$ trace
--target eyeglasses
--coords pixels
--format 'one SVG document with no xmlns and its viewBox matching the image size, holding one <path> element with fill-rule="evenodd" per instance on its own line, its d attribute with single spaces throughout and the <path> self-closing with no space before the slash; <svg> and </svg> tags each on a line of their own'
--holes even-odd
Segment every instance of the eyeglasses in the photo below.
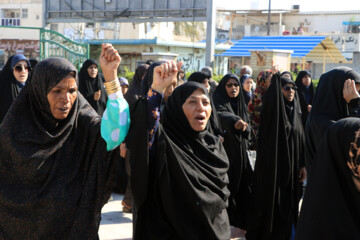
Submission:
<svg viewBox="0 0 360 240">
<path fill-rule="evenodd" d="M 231 88 L 232 86 L 239 87 L 239 84 L 237 83 L 230 83 L 225 85 L 227 86 L 225 87 Z"/>
<path fill-rule="evenodd" d="M 22 72 L 24 70 L 25 71 L 29 71 L 31 68 L 29 66 L 21 65 L 17 65 L 12 68 L 17 72 Z"/>
<path fill-rule="evenodd" d="M 291 90 L 295 91 L 297 88 L 296 86 L 286 86 L 282 88 L 286 91 L 290 91 Z"/>
</svg>

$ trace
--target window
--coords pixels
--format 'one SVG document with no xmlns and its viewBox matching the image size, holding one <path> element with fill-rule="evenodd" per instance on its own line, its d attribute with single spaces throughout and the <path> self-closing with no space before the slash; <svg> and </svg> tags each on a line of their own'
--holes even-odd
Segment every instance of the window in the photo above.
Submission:
<svg viewBox="0 0 360 240">
<path fill-rule="evenodd" d="M 20 26 L 20 19 L 12 18 L 2 18 L 1 21 L 1 25 L 4 26 Z"/>
<path fill-rule="evenodd" d="M 50 30 L 54 31 L 58 31 L 58 24 L 50 24 Z"/>
<path fill-rule="evenodd" d="M 5 16 L 5 18 L 20 18 L 20 10 L 16 9 L 5 9 L 3 13 L 3 16 Z"/>
<path fill-rule="evenodd" d="M 20 17 L 19 19 L 20 14 L 20 10 L 18 9 L 4 9 L 2 12 L 1 25 L 4 26 L 20 26 Z"/>
<path fill-rule="evenodd" d="M 28 18 L 28 9 L 22 9 L 22 18 Z"/>
</svg>

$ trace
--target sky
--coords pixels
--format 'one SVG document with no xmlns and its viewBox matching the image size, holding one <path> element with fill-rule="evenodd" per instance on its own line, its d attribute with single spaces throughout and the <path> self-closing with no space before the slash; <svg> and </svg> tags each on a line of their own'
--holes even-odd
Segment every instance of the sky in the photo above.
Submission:
<svg viewBox="0 0 360 240">
<path fill-rule="evenodd" d="M 360 0 L 302 0 L 271 0 L 271 9 L 291 9 L 291 5 L 300 5 L 300 12 L 307 11 L 343 11 L 356 10 L 360 11 Z M 269 4 L 269 0 L 213 0 L 216 1 L 217 6 L 222 8 L 236 10 L 247 9 L 245 10 L 254 9 L 267 9 Z"/>
</svg>

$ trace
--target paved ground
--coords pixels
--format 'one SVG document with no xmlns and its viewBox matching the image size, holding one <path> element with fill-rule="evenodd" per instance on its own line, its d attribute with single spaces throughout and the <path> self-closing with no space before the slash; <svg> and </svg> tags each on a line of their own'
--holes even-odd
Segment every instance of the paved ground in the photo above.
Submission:
<svg viewBox="0 0 360 240">
<path fill-rule="evenodd" d="M 100 240 L 128 240 L 132 239 L 132 214 L 127 214 L 122 212 L 122 207 L 121 202 L 123 198 L 123 195 L 117 194 L 112 194 L 112 199 L 103 207 L 102 212 L 102 218 L 99 231 Z M 233 238 L 239 240 L 243 240 L 246 238 Z"/>
<path fill-rule="evenodd" d="M 101 240 L 128 240 L 132 239 L 132 214 L 122 213 L 122 207 L 121 202 L 123 198 L 123 195 L 117 194 L 112 194 L 113 199 L 108 202 L 102 209 L 102 218 L 100 227 L 99 231 L 99 235 Z"/>
</svg>

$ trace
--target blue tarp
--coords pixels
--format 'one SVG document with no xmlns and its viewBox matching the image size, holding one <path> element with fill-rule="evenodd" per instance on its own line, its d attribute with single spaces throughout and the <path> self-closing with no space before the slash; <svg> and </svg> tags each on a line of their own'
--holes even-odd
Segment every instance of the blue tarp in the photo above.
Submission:
<svg viewBox="0 0 360 240">
<path fill-rule="evenodd" d="M 327 36 L 253 36 L 249 37 L 244 37 L 240 40 L 235 43 L 232 47 L 220 55 L 215 56 L 241 57 L 249 57 L 251 54 L 249 50 L 264 50 L 268 49 L 273 50 L 293 50 L 292 57 L 304 57 L 312 50 L 324 40 Z"/>
</svg>

